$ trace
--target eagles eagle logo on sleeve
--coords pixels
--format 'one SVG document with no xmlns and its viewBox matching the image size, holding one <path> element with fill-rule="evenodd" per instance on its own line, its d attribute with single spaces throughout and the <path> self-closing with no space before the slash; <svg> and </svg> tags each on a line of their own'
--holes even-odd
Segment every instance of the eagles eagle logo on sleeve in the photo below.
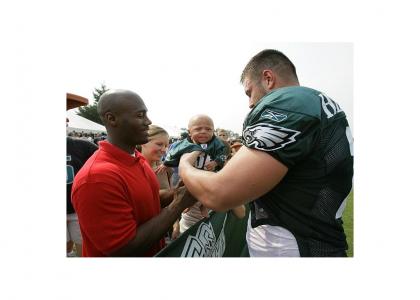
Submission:
<svg viewBox="0 0 420 300">
<path fill-rule="evenodd" d="M 296 141 L 295 137 L 302 132 L 283 127 L 270 124 L 266 123 L 260 123 L 255 125 L 246 127 L 243 132 L 243 136 L 246 146 L 252 148 L 258 149 L 264 151 L 271 151 L 276 150 L 282 148 L 286 145 L 292 143 Z"/>
</svg>

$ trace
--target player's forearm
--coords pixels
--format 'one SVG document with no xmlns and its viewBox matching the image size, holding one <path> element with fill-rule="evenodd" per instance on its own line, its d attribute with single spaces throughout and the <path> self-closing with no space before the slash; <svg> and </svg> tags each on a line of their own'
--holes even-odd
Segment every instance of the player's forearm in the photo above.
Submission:
<svg viewBox="0 0 420 300">
<path fill-rule="evenodd" d="M 188 189 L 191 194 L 206 207 L 216 211 L 224 211 L 228 209 L 227 202 L 224 202 L 225 198 L 224 191 L 218 182 L 217 173 L 210 172 L 199 170 L 188 164 L 183 164 L 180 170 L 180 175 L 182 178 L 185 185 Z"/>
</svg>

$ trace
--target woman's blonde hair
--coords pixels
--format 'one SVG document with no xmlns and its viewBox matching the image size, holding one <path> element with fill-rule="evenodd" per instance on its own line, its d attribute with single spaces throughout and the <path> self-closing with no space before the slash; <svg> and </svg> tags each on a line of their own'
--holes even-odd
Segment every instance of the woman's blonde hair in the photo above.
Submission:
<svg viewBox="0 0 420 300">
<path fill-rule="evenodd" d="M 149 138 L 153 138 L 151 137 L 161 134 L 165 134 L 169 136 L 168 132 L 164 129 L 163 128 L 156 125 L 150 125 L 149 128 L 148 132 Z"/>
</svg>

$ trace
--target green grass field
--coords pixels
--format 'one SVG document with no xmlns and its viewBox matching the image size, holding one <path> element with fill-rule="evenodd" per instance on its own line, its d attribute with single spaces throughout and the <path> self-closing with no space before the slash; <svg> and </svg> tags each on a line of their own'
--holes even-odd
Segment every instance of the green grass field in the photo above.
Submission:
<svg viewBox="0 0 420 300">
<path fill-rule="evenodd" d="M 347 253 L 348 257 L 353 257 L 353 190 L 352 190 L 348 197 L 349 197 L 347 201 L 346 207 L 343 214 L 343 220 L 344 224 L 343 224 L 345 232 L 347 239 L 348 247 Z"/>
</svg>

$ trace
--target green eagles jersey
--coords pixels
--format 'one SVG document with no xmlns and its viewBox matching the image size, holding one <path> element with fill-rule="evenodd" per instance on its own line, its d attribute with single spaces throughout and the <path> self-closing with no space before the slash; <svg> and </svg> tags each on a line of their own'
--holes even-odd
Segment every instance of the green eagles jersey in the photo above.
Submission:
<svg viewBox="0 0 420 300">
<path fill-rule="evenodd" d="M 243 130 L 244 145 L 250 148 L 264 151 L 288 167 L 287 175 L 269 192 L 251 203 L 251 224 L 254 228 L 263 224 L 285 227 L 294 235 L 298 243 L 301 256 L 335 256 L 344 253 L 347 248 L 346 239 L 342 225 L 341 216 L 345 206 L 345 199 L 352 188 L 353 166 L 352 139 L 346 116 L 338 104 L 320 92 L 306 87 L 295 86 L 277 89 L 263 97 L 249 113 L 244 123 Z"/>
</svg>

